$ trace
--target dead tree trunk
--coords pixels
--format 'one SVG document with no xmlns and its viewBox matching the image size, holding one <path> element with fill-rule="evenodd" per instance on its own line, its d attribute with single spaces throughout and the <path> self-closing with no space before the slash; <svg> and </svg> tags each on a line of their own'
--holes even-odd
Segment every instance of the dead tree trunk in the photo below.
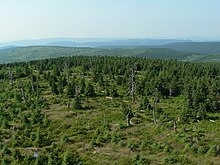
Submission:
<svg viewBox="0 0 220 165">
<path fill-rule="evenodd" d="M 154 105 L 153 112 L 153 118 L 155 125 L 157 123 L 155 110 L 155 106 Z"/>
<path fill-rule="evenodd" d="M 174 124 L 174 132 L 176 132 L 177 128 L 176 120 L 175 119 L 173 120 Z"/>
<path fill-rule="evenodd" d="M 196 126 L 194 130 L 195 132 L 194 138 L 197 144 L 199 141 L 199 133 L 197 128 Z"/>
<path fill-rule="evenodd" d="M 87 107 L 90 108 L 89 99 L 88 101 L 88 96 L 86 96 Z"/>
<path fill-rule="evenodd" d="M 190 148 L 193 144 L 193 136 L 191 134 L 190 139 Z"/>
<path fill-rule="evenodd" d="M 27 100 L 24 88 L 22 83 L 20 83 L 19 88 L 19 89 L 24 101 L 25 101 L 26 104 Z"/>
<path fill-rule="evenodd" d="M 90 71 L 91 71 L 93 67 L 91 59 L 90 60 Z"/>
<path fill-rule="evenodd" d="M 76 68 L 78 65 L 78 54 L 76 54 Z"/>
<path fill-rule="evenodd" d="M 127 126 L 130 126 L 131 124 L 131 112 L 129 111 L 126 116 L 127 124 Z"/>
<path fill-rule="evenodd" d="M 135 75 L 134 74 L 134 70 L 132 67 L 131 71 L 130 84 L 130 93 L 132 98 L 132 102 L 135 102 L 135 79 L 134 81 Z"/>
<path fill-rule="evenodd" d="M 158 102 L 159 102 L 158 94 L 158 90 L 156 87 L 155 92 L 155 97 L 153 109 L 153 118 L 155 125 L 157 123 L 156 114 L 156 107 Z"/>
<path fill-rule="evenodd" d="M 169 88 L 169 95 L 171 98 L 172 94 L 172 88 Z"/>
<path fill-rule="evenodd" d="M 182 130 L 183 128 L 183 132 L 186 132 L 186 126 L 184 124 Z"/>
<path fill-rule="evenodd" d="M 11 81 L 12 87 L 14 87 L 14 83 L 13 79 L 14 81 L 13 73 L 11 69 L 11 67 L 8 72 L 9 76 L 9 78 Z"/>
<path fill-rule="evenodd" d="M 68 97 L 67 106 L 68 110 L 70 107 L 70 98 Z"/>
<path fill-rule="evenodd" d="M 103 113 L 103 117 L 104 125 L 108 124 L 107 123 L 106 110 L 107 109 L 103 108 L 101 102 L 99 105 L 101 110 Z"/>
<path fill-rule="evenodd" d="M 65 72 L 66 76 L 67 82 L 69 82 L 69 68 L 68 61 L 66 61 L 64 65 Z"/>
<path fill-rule="evenodd" d="M 106 109 L 104 107 L 104 123 L 106 126 L 107 122 Z"/>
<path fill-rule="evenodd" d="M 32 80 L 31 85 L 32 91 L 35 92 L 34 83 Z"/>
</svg>

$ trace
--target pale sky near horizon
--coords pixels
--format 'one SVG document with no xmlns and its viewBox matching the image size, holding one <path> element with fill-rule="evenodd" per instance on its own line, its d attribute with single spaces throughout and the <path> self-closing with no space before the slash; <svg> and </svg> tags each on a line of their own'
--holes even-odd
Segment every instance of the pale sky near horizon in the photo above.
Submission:
<svg viewBox="0 0 220 165">
<path fill-rule="evenodd" d="M 28 39 L 50 38 L 57 37 L 82 38 L 104 38 L 108 37 L 143 38 L 174 38 L 196 36 L 203 36 L 220 37 L 220 0 L 0 0 L 0 42 Z"/>
</svg>

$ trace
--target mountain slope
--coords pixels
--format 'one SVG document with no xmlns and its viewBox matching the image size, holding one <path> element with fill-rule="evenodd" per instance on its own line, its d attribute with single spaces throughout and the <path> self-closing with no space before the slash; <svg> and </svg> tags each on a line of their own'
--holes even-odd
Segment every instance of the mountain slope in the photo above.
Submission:
<svg viewBox="0 0 220 165">
<path fill-rule="evenodd" d="M 25 61 L 40 60 L 40 59 L 53 58 L 65 56 L 83 55 L 84 56 L 109 56 L 140 57 L 148 58 L 169 59 L 174 59 L 183 61 L 198 62 L 220 62 L 220 54 L 203 54 L 182 52 L 166 48 L 148 48 L 144 47 L 134 48 L 136 47 L 130 48 L 99 48 L 77 47 L 68 47 L 46 46 L 35 46 L 33 47 L 16 47 L 0 50 L 0 63 L 8 63 Z"/>
<path fill-rule="evenodd" d="M 191 55 L 191 54 L 174 51 L 169 49 L 161 48 L 131 48 L 127 49 L 117 48 L 108 49 L 100 48 L 82 48 L 62 47 L 42 46 L 39 46 L 35 47 L 23 47 L 10 49 L 2 50 L 0 52 L 0 63 L 7 63 L 25 61 L 37 60 L 41 59 L 50 58 L 54 58 L 64 56 L 82 55 L 89 56 L 133 56 L 142 57 L 155 58 L 172 59 L 183 60 L 187 57 Z"/>
<path fill-rule="evenodd" d="M 189 53 L 204 54 L 220 54 L 220 42 L 183 42 L 179 43 L 172 43 L 160 46 L 159 47 L 171 49 L 178 51 Z"/>
<path fill-rule="evenodd" d="M 27 46 L 55 46 L 74 47 L 108 47 L 115 46 L 119 47 L 124 46 L 155 46 L 179 42 L 189 42 L 189 40 L 185 40 L 167 39 L 108 39 L 102 38 L 104 39 L 94 38 L 89 39 L 69 38 L 48 38 L 50 39 L 46 39 L 26 40 L 16 41 L 5 43 L 0 43 L 0 47 L 3 47 L 11 45 L 24 47 Z"/>
<path fill-rule="evenodd" d="M 53 47 L 44 47 L 39 46 L 35 47 L 22 47 L 4 50 L 0 51 L 0 63 L 9 63 L 14 62 L 27 61 L 43 59 L 50 58 L 54 58 L 62 56 L 71 56 L 77 54 L 81 55 L 82 54 L 88 54 L 88 52 L 92 53 L 94 50 L 90 48 L 82 48 L 84 49 L 79 48 Z"/>
</svg>

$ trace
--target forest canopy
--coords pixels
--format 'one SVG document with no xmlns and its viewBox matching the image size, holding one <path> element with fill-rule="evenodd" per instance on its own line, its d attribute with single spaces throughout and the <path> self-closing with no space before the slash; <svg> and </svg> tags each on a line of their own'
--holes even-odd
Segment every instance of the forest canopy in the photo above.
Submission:
<svg viewBox="0 0 220 165">
<path fill-rule="evenodd" d="M 131 57 L 85 56 L 75 55 L 77 56 L 4 64 L 0 65 L 0 143 L 1 150 L 0 154 L 1 164 L 18 163 L 27 164 L 31 163 L 42 164 L 93 164 L 114 163 L 143 164 L 158 163 L 162 164 L 171 163 L 196 164 L 202 160 L 208 163 L 213 162 L 212 157 L 215 157 L 215 162 L 219 162 L 220 158 L 219 138 L 220 114 L 220 65 L 211 63 L 199 63 L 181 62 L 174 60 L 151 59 Z M 162 159 L 157 159 L 160 154 Z"/>
</svg>

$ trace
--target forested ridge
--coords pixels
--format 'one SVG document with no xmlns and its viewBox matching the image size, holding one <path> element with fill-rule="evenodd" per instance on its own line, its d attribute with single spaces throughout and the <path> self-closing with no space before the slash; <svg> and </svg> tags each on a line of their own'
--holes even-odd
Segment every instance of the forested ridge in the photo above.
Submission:
<svg viewBox="0 0 220 165">
<path fill-rule="evenodd" d="M 4 64 L 0 64 L 0 156 L 1 164 L 133 164 L 218 164 L 220 160 L 220 76 L 220 63 L 193 63 L 174 60 L 151 59 L 132 57 L 88 56 L 83 56 L 79 54 L 71 57 L 62 57 L 50 59 Z"/>
<path fill-rule="evenodd" d="M 210 54 L 219 55 L 220 53 L 220 42 L 182 42 L 178 43 L 172 43 L 160 46 L 166 48 L 167 48 L 178 51 L 183 52 L 193 53 L 200 54 L 207 54 L 212 55 Z"/>
<path fill-rule="evenodd" d="M 99 48 L 77 47 L 69 47 L 47 46 L 32 46 L 30 47 L 17 47 L 0 50 L 0 64 L 6 63 L 19 62 L 26 62 L 30 61 L 37 60 L 52 58 L 65 57 L 78 55 L 85 56 L 103 56 L 136 57 L 150 58 L 159 59 L 175 59 L 180 61 L 201 62 L 216 62 L 220 61 L 220 54 L 199 54 L 182 52 L 174 50 L 167 48 L 161 48 L 139 47 L 121 47 L 119 48 L 115 47 Z"/>
</svg>

